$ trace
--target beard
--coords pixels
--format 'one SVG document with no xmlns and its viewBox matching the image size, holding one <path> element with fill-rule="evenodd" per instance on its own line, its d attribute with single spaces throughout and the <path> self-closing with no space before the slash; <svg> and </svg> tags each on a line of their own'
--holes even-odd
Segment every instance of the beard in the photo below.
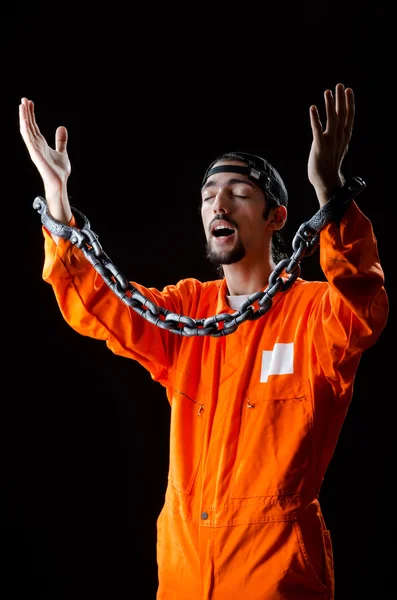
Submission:
<svg viewBox="0 0 397 600">
<path fill-rule="evenodd" d="M 246 251 L 243 244 L 240 239 L 235 247 L 229 250 L 213 250 L 209 242 L 206 243 L 206 257 L 210 262 L 210 263 L 216 267 L 220 267 L 223 265 L 228 265 L 236 263 L 243 259 L 245 257 Z"/>
</svg>

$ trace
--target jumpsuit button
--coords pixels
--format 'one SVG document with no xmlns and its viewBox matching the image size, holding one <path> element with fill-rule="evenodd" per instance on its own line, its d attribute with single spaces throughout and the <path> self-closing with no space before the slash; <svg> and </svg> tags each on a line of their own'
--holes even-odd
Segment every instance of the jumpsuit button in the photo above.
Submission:
<svg viewBox="0 0 397 600">
<path fill-rule="evenodd" d="M 208 519 L 208 513 L 206 512 L 202 512 L 201 517 L 204 520 Z"/>
</svg>

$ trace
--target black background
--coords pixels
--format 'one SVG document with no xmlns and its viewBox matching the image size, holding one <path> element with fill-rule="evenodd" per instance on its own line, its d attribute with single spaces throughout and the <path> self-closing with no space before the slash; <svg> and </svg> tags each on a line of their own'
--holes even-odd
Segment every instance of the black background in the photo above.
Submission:
<svg viewBox="0 0 397 600">
<path fill-rule="evenodd" d="M 378 241 L 391 307 L 389 322 L 378 343 L 364 354 L 356 380 L 353 400 L 321 491 L 323 511 L 333 539 L 336 575 L 336 600 L 391 597 L 395 557 L 394 477 L 395 467 L 395 318 L 396 286 L 392 268 L 395 249 L 395 107 L 392 17 L 386 4 L 300 3 L 248 6 L 177 5 L 128 6 L 121 4 L 57 5 L 41 2 L 3 8 L 1 32 L 2 56 L 2 142 L 3 384 L 0 408 L 1 466 L 0 596 L 5 600 L 127 599 L 154 600 L 157 584 L 155 553 L 156 519 L 162 505 L 167 478 L 169 409 L 163 389 L 136 363 L 113 355 L 102 343 L 79 336 L 62 320 L 50 287 L 42 281 L 43 245 L 39 215 L 31 208 L 35 196 L 43 193 L 41 181 L 19 134 L 18 107 L 22 95 L 34 100 L 38 124 L 52 146 L 57 125 L 67 126 L 72 170 L 68 188 L 73 204 L 86 214 L 103 247 L 128 278 L 158 288 L 188 276 L 206 279 L 215 277 L 204 256 L 204 239 L 198 211 L 201 176 L 211 160 L 224 150 L 237 149 L 265 155 L 282 173 L 291 198 L 287 231 L 290 235 L 319 208 L 306 175 L 311 138 L 309 106 L 316 103 L 324 118 L 323 92 L 341 82 L 353 88 L 356 98 L 356 119 L 344 174 L 362 176 L 368 184 L 357 203 L 371 219 Z M 302 275 L 308 278 L 321 278 L 317 253 L 303 262 Z"/>
</svg>

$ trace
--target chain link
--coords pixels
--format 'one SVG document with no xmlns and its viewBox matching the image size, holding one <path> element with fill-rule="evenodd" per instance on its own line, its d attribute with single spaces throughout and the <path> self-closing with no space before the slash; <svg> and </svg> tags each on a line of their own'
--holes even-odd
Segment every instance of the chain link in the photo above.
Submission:
<svg viewBox="0 0 397 600">
<path fill-rule="evenodd" d="M 42 224 L 50 233 L 69 240 L 80 249 L 111 290 L 118 296 L 120 300 L 152 324 L 181 336 L 204 336 L 219 337 L 228 335 L 236 331 L 243 322 L 256 320 L 268 312 L 272 306 L 274 296 L 278 293 L 288 291 L 301 273 L 300 263 L 302 259 L 314 253 L 318 246 L 321 229 L 332 220 L 337 221 L 341 218 L 349 203 L 367 186 L 360 177 L 353 177 L 343 186 L 335 194 L 311 219 L 300 226 L 292 242 L 293 253 L 290 257 L 282 260 L 276 265 L 269 278 L 269 284 L 265 290 L 253 293 L 241 304 L 238 310 L 232 313 L 220 313 L 204 319 L 194 319 L 188 316 L 174 313 L 152 302 L 130 283 L 104 252 L 95 233 L 91 230 L 90 223 L 84 214 L 72 207 L 75 216 L 79 216 L 83 225 L 80 229 L 63 224 L 53 219 L 49 213 L 46 201 L 41 195 L 35 198 L 33 206 L 41 215 Z M 280 275 L 285 271 L 288 276 L 284 278 Z M 259 309 L 253 308 L 256 301 Z"/>
</svg>

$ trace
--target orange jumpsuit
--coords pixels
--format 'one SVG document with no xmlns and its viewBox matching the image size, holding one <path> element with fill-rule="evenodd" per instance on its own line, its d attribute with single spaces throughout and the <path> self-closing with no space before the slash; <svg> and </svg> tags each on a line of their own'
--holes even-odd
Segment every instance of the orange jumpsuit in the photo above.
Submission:
<svg viewBox="0 0 397 600">
<path fill-rule="evenodd" d="M 320 262 L 327 281 L 308 282 L 299 277 L 289 291 L 276 294 L 271 309 L 257 321 L 246 321 L 233 333 L 224 338 L 179 336 L 152 325 L 116 297 L 77 247 L 62 238 L 57 246 L 44 228 L 45 246 L 44 280 L 52 285 L 59 307 L 68 324 L 80 334 L 105 341 L 111 352 L 138 361 L 165 389 L 171 408 L 169 474 L 165 502 L 157 522 L 158 600 L 331 600 L 335 597 L 332 546 L 317 497 L 351 400 L 354 379 L 362 352 L 376 342 L 387 321 L 388 303 L 372 225 L 353 200 L 339 225 L 330 222 L 320 234 Z M 202 283 L 190 277 L 160 291 L 133 283 L 146 297 L 176 313 L 199 319 L 233 310 L 227 305 L 225 279 Z"/>
</svg>

